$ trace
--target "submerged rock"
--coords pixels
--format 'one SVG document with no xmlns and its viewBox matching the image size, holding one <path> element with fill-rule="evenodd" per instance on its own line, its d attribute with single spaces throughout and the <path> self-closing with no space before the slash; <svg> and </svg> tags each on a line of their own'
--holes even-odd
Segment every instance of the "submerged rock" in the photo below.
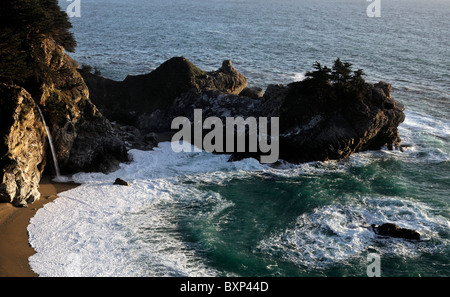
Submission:
<svg viewBox="0 0 450 297">
<path fill-rule="evenodd" d="M 374 232 L 379 235 L 384 236 L 414 240 L 420 240 L 420 233 L 414 230 L 410 229 L 402 228 L 395 224 L 389 223 L 385 223 L 379 226 L 374 224 L 371 227 Z"/>
</svg>

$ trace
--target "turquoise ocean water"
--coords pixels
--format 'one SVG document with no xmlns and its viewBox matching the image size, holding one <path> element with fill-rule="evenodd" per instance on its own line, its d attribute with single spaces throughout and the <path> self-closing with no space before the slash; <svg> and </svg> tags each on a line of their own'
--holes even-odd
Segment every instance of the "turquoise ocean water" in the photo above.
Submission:
<svg viewBox="0 0 450 297">
<path fill-rule="evenodd" d="M 72 177 L 83 186 L 62 194 L 60 199 L 37 212 L 29 227 L 30 242 L 38 253 L 29 259 L 33 269 L 41 275 L 178 276 L 367 276 L 368 255 L 372 253 L 381 256 L 381 276 L 450 276 L 450 38 L 450 1 L 405 1 L 381 0 L 381 18 L 369 18 L 365 12 L 369 2 L 363 0 L 313 1 L 287 0 L 237 0 L 223 1 L 177 0 L 159 1 L 81 0 L 81 18 L 71 18 L 78 47 L 72 57 L 80 63 L 98 67 L 104 76 L 118 80 L 124 79 L 126 75 L 147 73 L 173 56 L 184 56 L 205 71 L 220 68 L 222 60 L 230 59 L 237 70 L 244 74 L 251 85 L 265 88 L 270 83 L 287 83 L 302 79 L 315 61 L 330 66 L 337 57 L 365 70 L 368 82 L 387 81 L 393 85 L 392 96 L 406 106 L 406 119 L 399 129 L 401 138 L 408 148 L 405 152 L 385 150 L 356 154 L 344 161 L 317 162 L 274 169 L 250 160 L 227 164 L 227 157 L 201 153 L 174 154 L 167 142 L 152 152 L 132 151 L 134 162 L 109 175 L 80 173 Z M 390 222 L 420 231 L 423 240 L 419 242 L 376 237 L 366 226 Z M 131 181 L 130 188 L 118 189 L 110 185 L 117 176 Z M 64 9 L 69 4 L 61 0 Z"/>
</svg>

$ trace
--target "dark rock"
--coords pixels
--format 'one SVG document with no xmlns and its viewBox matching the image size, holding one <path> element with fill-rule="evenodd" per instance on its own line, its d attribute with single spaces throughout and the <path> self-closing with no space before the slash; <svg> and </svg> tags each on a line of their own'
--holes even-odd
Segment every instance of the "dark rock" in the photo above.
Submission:
<svg viewBox="0 0 450 297">
<path fill-rule="evenodd" d="M 384 94 L 385 97 L 390 98 L 391 96 L 391 92 L 392 88 L 391 84 L 390 84 L 386 82 L 381 81 L 375 84 L 374 83 L 374 87 L 382 90 Z"/>
<path fill-rule="evenodd" d="M 398 225 L 390 223 L 386 223 L 379 226 L 374 224 L 371 226 L 373 231 L 377 234 L 382 236 L 386 236 L 390 237 L 407 239 L 414 240 L 420 240 L 420 235 L 421 234 L 416 231 L 411 229 L 401 228 Z"/>
<path fill-rule="evenodd" d="M 129 186 L 129 183 L 119 178 L 117 178 L 114 183 L 114 185 Z"/>
<path fill-rule="evenodd" d="M 398 148 L 401 143 L 397 128 L 405 119 L 404 106 L 391 97 L 391 85 L 382 81 L 376 84 L 361 83 L 357 89 L 329 83 L 320 87 L 308 85 L 308 80 L 292 83 L 288 85 L 274 84 L 268 86 L 262 98 L 254 99 L 250 96 L 241 96 L 247 86 L 247 81 L 233 67 L 231 61 L 225 61 L 220 69 L 214 72 L 204 72 L 184 58 L 173 58 L 149 74 L 140 77 L 140 81 L 134 78 L 133 90 L 145 89 L 147 85 L 152 84 L 154 73 L 159 73 L 161 92 L 165 93 L 167 83 L 173 79 L 169 74 L 173 72 L 175 84 L 172 89 L 178 89 L 160 101 L 157 92 L 149 93 L 145 98 L 153 98 L 146 101 L 156 105 L 137 108 L 130 102 L 130 108 L 123 106 L 119 109 L 133 116 L 133 124 L 143 135 L 150 132 L 171 132 L 171 121 L 176 117 L 182 116 L 193 120 L 193 109 L 202 109 L 204 119 L 211 116 L 220 117 L 224 123 L 226 117 L 268 117 L 278 117 L 280 121 L 280 159 L 294 163 L 343 159 L 354 153 L 369 150 L 377 150 L 385 146 Z M 93 97 L 114 99 L 111 94 L 122 94 L 132 79 L 127 79 L 123 82 L 122 91 L 116 92 L 110 89 L 96 87 L 95 82 L 102 79 L 90 77 L 85 80 L 93 80 Z M 260 153 L 245 153 L 233 153 L 231 160 L 239 160 L 243 158 L 252 157 L 259 159 Z M 136 102 L 144 101 L 136 92 Z M 134 98 L 124 96 L 126 103 Z M 181 88 L 175 87 L 180 84 L 189 87 Z M 163 106 L 155 102 L 165 102 Z"/>
<path fill-rule="evenodd" d="M 385 101 L 384 102 L 383 108 L 386 109 L 393 109 L 395 106 L 395 101 L 389 98 Z"/>
<path fill-rule="evenodd" d="M 134 76 L 127 76 L 125 80 L 121 82 L 115 81 L 96 75 L 88 73 L 84 75 L 84 79 L 90 91 L 90 97 L 103 114 L 111 121 L 117 121 L 123 124 L 138 126 L 137 119 L 143 114 L 148 115 L 155 111 L 170 108 L 176 98 L 190 90 L 218 91 L 228 94 L 239 94 L 247 85 L 247 79 L 235 69 L 229 60 L 223 62 L 222 67 L 216 71 L 208 72 L 201 70 L 184 57 L 175 57 L 161 64 L 157 69 L 147 74 Z"/>
<path fill-rule="evenodd" d="M 248 87 L 241 91 L 242 92 L 238 95 L 248 97 L 254 99 L 258 99 L 263 97 L 264 91 L 262 88 L 256 87 Z"/>
<path fill-rule="evenodd" d="M 263 96 L 266 101 L 269 101 L 267 100 L 278 102 L 279 104 L 283 102 L 287 94 L 288 90 L 289 90 L 287 86 L 280 84 L 269 84 Z"/>
<path fill-rule="evenodd" d="M 149 133 L 142 135 L 139 129 L 133 126 L 119 124 L 115 123 L 113 126 L 115 132 L 118 137 L 123 140 L 127 149 L 151 150 L 157 145 L 158 141 L 158 136 L 154 133 Z"/>
<path fill-rule="evenodd" d="M 312 90 L 305 84 L 301 82 L 291 84 L 287 87 L 286 94 L 282 101 L 279 115 L 281 128 L 280 143 L 280 158 L 294 163 L 343 159 L 354 153 L 369 150 L 377 150 L 386 145 L 392 145 L 396 147 L 401 143 L 397 128 L 405 120 L 404 107 L 400 104 L 396 104 L 396 100 L 386 97 L 382 91 L 377 93 L 382 101 L 391 100 L 395 104 L 389 110 L 373 100 L 373 89 L 381 90 L 367 83 L 359 92 L 337 90 L 331 89 L 331 95 L 327 95 L 324 90 Z"/>
<path fill-rule="evenodd" d="M 354 153 L 369 150 L 378 150 L 384 146 L 393 147 L 398 147 L 401 142 L 397 128 L 405 119 L 404 106 L 386 95 L 382 89 L 370 84 L 366 84 L 364 89 L 357 93 L 351 92 L 333 93 L 334 97 L 325 95 L 323 90 L 311 90 L 303 82 L 287 85 L 269 85 L 265 93 L 261 104 L 257 105 L 262 116 L 277 116 L 280 120 L 280 159 L 293 163 L 344 159 Z M 250 156 L 246 153 L 233 153 L 233 159 L 241 159 Z M 383 102 L 392 102 L 392 106 L 386 107 Z M 383 85 L 385 89 L 389 90 L 390 86 Z M 375 99 L 373 93 L 378 94 Z"/>
</svg>

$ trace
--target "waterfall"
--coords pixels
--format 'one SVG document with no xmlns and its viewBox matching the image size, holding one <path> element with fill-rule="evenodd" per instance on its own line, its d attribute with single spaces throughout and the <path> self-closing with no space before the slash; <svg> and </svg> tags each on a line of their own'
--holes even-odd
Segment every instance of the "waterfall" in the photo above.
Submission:
<svg viewBox="0 0 450 297">
<path fill-rule="evenodd" d="M 46 132 L 49 142 L 53 159 L 54 164 L 55 168 L 56 176 L 55 180 L 57 181 L 62 179 L 61 176 L 57 158 L 56 155 L 52 139 L 50 131 L 46 123 L 45 119 L 41 110 L 37 104 L 35 104 L 39 112 L 41 118 L 45 127 Z"/>
</svg>

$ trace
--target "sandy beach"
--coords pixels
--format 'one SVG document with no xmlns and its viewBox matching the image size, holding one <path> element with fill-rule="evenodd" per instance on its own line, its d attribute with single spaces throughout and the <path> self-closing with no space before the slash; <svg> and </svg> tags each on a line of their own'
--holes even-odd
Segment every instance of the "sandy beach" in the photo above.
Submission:
<svg viewBox="0 0 450 297">
<path fill-rule="evenodd" d="M 25 208 L 17 208 L 8 203 L 0 203 L 0 277 L 36 277 L 38 275 L 32 271 L 29 265 L 28 258 L 34 254 L 35 252 L 29 244 L 27 229 L 30 220 L 35 214 L 38 209 L 42 208 L 45 204 L 50 202 L 57 198 L 57 194 L 73 188 L 78 184 L 70 183 L 55 183 L 51 181 L 50 177 L 44 176 L 41 181 L 39 189 L 42 198 Z"/>
<path fill-rule="evenodd" d="M 43 176 L 40 183 L 39 190 L 41 194 L 41 198 L 26 208 L 18 208 L 13 206 L 9 203 L 0 203 L 0 277 L 37 277 L 38 275 L 31 270 L 28 259 L 31 256 L 36 252 L 30 245 L 27 229 L 30 220 L 35 214 L 37 210 L 41 208 L 47 203 L 51 202 L 57 198 L 58 193 L 69 190 L 78 186 L 78 184 L 72 183 L 56 183 L 51 181 L 51 177 L 47 176 Z M 157 143 L 171 140 L 173 133 L 157 133 Z"/>
</svg>

